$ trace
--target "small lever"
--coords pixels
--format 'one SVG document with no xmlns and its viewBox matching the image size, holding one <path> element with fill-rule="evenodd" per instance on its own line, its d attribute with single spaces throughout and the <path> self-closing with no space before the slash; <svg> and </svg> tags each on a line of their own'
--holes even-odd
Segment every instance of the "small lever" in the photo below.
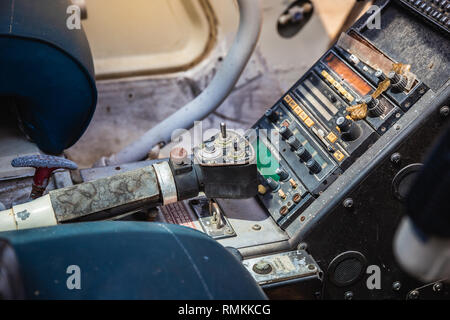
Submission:
<svg viewBox="0 0 450 320">
<path fill-rule="evenodd" d="M 215 227 L 217 229 L 221 229 L 223 225 L 222 215 L 221 214 L 220 209 L 217 203 L 211 200 L 210 200 L 209 204 L 210 210 L 210 214 L 212 215 L 211 222 Z"/>
<path fill-rule="evenodd" d="M 220 125 L 221 133 L 223 139 L 225 140 L 227 137 L 227 132 L 226 125 L 223 121 Z"/>
<path fill-rule="evenodd" d="M 63 169 L 76 170 L 78 167 L 76 163 L 67 159 L 60 157 L 45 155 L 32 155 L 30 156 L 25 156 L 16 158 L 12 160 L 11 165 L 14 167 L 32 167 L 36 169 L 33 180 L 32 190 L 30 196 L 32 199 L 36 199 L 42 196 L 49 183 L 49 179 L 54 171 L 58 169 Z"/>
</svg>

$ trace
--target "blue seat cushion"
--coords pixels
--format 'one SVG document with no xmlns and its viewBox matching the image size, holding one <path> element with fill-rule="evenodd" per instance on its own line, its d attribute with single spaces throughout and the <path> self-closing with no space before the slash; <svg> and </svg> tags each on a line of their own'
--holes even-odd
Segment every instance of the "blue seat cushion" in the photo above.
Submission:
<svg viewBox="0 0 450 320">
<path fill-rule="evenodd" d="M 265 299 L 264 293 L 238 259 L 217 242 L 203 233 L 184 227 L 174 225 L 142 222 L 93 222 L 1 233 L 0 237 L 9 240 L 16 252 L 24 282 L 27 298 L 38 299 L 210 299 Z M 69 290 L 66 281 L 72 275 L 65 272 L 71 264 L 80 268 L 80 289 Z"/>
</svg>

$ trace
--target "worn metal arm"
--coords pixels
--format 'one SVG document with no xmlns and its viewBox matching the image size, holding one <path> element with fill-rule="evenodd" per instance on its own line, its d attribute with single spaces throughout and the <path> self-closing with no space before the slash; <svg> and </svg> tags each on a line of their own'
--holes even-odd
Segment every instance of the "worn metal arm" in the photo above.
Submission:
<svg viewBox="0 0 450 320">
<path fill-rule="evenodd" d="M 25 229 L 55 225 L 61 223 L 78 220 L 96 214 L 103 213 L 103 215 L 115 215 L 124 207 L 129 208 L 145 206 L 152 207 L 178 201 L 175 183 L 168 162 L 162 162 L 155 165 L 105 178 L 65 188 L 50 191 L 48 195 L 27 203 L 15 206 L 11 210 L 0 211 L 0 231 L 4 231 Z"/>
</svg>

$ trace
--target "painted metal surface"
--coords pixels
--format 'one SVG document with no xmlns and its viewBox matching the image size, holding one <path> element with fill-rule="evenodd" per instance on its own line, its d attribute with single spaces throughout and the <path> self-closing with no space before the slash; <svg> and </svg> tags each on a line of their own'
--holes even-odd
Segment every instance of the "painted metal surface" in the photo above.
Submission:
<svg viewBox="0 0 450 320">
<path fill-rule="evenodd" d="M 20 230 L 44 227 L 56 225 L 57 223 L 50 198 L 48 195 L 23 204 L 14 206 L 12 209 L 0 212 L 0 232 L 7 231 Z"/>
<path fill-rule="evenodd" d="M 266 285 L 314 275 L 318 275 L 321 271 L 319 267 L 311 256 L 305 251 L 300 250 L 296 251 L 286 252 L 244 260 L 243 263 L 246 268 L 260 285 Z"/>
</svg>

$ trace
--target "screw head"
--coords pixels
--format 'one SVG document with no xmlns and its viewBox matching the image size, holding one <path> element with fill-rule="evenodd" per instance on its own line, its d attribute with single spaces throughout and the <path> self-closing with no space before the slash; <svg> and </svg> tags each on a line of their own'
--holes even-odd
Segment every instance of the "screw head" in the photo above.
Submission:
<svg viewBox="0 0 450 320">
<path fill-rule="evenodd" d="M 348 198 L 344 200 L 343 205 L 346 208 L 352 208 L 354 204 L 354 202 L 352 198 Z"/>
<path fill-rule="evenodd" d="M 308 246 L 307 243 L 303 242 L 304 243 L 300 243 L 297 247 L 298 250 L 306 250 Z"/>
<path fill-rule="evenodd" d="M 436 292 L 441 292 L 443 289 L 443 284 L 440 282 L 438 282 L 434 284 L 433 287 L 433 291 Z"/>
<path fill-rule="evenodd" d="M 393 164 L 399 164 L 401 160 L 401 154 L 399 153 L 396 153 L 392 154 L 390 159 Z"/>
<path fill-rule="evenodd" d="M 347 291 L 349 292 L 345 292 L 344 297 L 345 300 L 352 300 L 354 295 L 353 296 L 353 292 L 351 291 Z"/>
<path fill-rule="evenodd" d="M 399 291 L 401 288 L 401 283 L 398 281 L 397 281 L 393 283 L 392 287 L 393 291 Z"/>
<path fill-rule="evenodd" d="M 257 231 L 261 230 L 261 226 L 257 224 L 256 224 L 252 226 L 252 229 L 256 231 Z"/>
<path fill-rule="evenodd" d="M 415 290 L 414 290 L 409 293 L 407 298 L 411 300 L 416 300 L 418 299 L 420 294 L 419 295 L 419 291 Z"/>
<path fill-rule="evenodd" d="M 440 115 L 443 117 L 447 117 L 450 113 L 450 108 L 447 106 L 442 106 L 444 107 L 440 108 Z"/>
<path fill-rule="evenodd" d="M 308 266 L 308 270 L 313 271 L 315 271 L 316 270 L 316 266 L 313 264 L 309 264 Z"/>
</svg>

